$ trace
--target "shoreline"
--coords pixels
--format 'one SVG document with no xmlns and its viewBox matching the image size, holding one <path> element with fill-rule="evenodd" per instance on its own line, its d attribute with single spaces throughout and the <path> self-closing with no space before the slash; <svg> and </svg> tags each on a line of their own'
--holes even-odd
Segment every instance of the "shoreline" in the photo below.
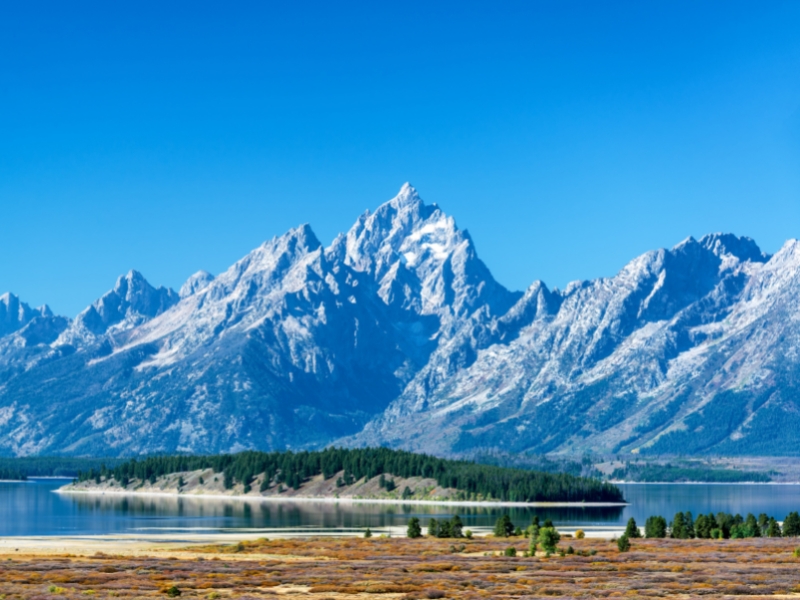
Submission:
<svg viewBox="0 0 800 600">
<path fill-rule="evenodd" d="M 683 481 L 679 482 L 661 481 L 646 482 L 634 481 L 608 481 L 608 483 L 615 485 L 767 485 L 800 485 L 800 481 L 782 482 L 771 481 L 767 482 L 744 481 L 736 482 L 715 482 L 693 481 Z"/>
<path fill-rule="evenodd" d="M 446 506 L 487 507 L 619 507 L 629 506 L 627 502 L 522 502 L 498 501 L 420 500 L 385 499 L 319 497 L 299 496 L 290 497 L 229 495 L 221 494 L 185 494 L 170 492 L 139 492 L 128 490 L 121 491 L 103 490 L 80 490 L 58 489 L 53 493 L 62 494 L 111 495 L 158 498 L 177 498 L 223 500 L 232 500 L 256 502 L 292 502 L 311 503 L 316 502 L 332 504 L 340 503 L 357 504 L 389 504 L 400 505 L 404 504 Z"/>
</svg>

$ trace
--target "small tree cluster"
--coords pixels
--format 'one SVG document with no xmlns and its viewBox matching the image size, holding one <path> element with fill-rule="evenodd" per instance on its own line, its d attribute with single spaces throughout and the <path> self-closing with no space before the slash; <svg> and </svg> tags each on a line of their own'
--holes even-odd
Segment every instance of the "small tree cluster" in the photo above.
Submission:
<svg viewBox="0 0 800 600">
<path fill-rule="evenodd" d="M 670 537 L 676 539 L 691 539 L 695 538 L 695 529 L 693 517 L 691 512 L 682 513 L 678 512 L 670 525 Z"/>
<path fill-rule="evenodd" d="M 515 527 L 508 514 L 507 514 L 497 519 L 493 532 L 495 537 L 509 537 L 514 534 Z"/>
<path fill-rule="evenodd" d="M 555 552 L 557 544 L 560 540 L 560 535 L 554 527 L 542 527 L 539 531 L 539 535 L 538 540 L 543 550 L 550 553 Z"/>
<path fill-rule="evenodd" d="M 665 538 L 667 535 L 667 524 L 665 519 L 660 516 L 651 516 L 646 520 L 645 527 L 645 538 Z"/>
<path fill-rule="evenodd" d="M 451 519 L 439 522 L 434 518 L 430 519 L 428 526 L 428 535 L 431 537 L 446 538 L 460 538 L 464 537 L 463 532 L 463 523 L 458 515 L 454 515 Z"/>
<path fill-rule="evenodd" d="M 392 492 L 396 489 L 396 485 L 393 479 L 387 479 L 382 472 L 379 479 L 379 486 L 384 489 L 388 492 Z"/>
<path fill-rule="evenodd" d="M 744 517 L 739 514 L 733 515 L 724 512 L 703 514 L 694 519 L 691 512 L 678 512 L 667 527 L 666 520 L 660 516 L 652 516 L 647 519 L 645 526 L 645 538 L 663 538 L 668 536 L 674 539 L 740 539 L 758 537 L 793 537 L 800 536 L 800 514 L 791 511 L 784 521 L 783 529 L 775 518 L 762 513 L 757 517 L 751 513 Z M 636 522 L 630 519 L 625 534 L 630 538 L 636 537 L 633 531 Z"/>
</svg>

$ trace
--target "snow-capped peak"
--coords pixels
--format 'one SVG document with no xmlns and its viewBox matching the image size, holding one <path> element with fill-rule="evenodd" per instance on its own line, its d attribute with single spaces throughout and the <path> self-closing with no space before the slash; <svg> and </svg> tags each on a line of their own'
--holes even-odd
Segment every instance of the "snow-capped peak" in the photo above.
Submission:
<svg viewBox="0 0 800 600">
<path fill-rule="evenodd" d="M 402 185 L 400 190 L 398 193 L 389 203 L 396 207 L 416 203 L 422 201 L 416 189 L 408 181 Z"/>
<path fill-rule="evenodd" d="M 357 443 L 380 443 L 451 453 L 497 448 L 510 452 L 582 452 L 589 448 L 611 453 L 624 449 L 692 450 L 781 451 L 800 440 L 796 406 L 800 339 L 800 243 L 791 241 L 769 258 L 750 239 L 727 234 L 711 234 L 641 255 L 612 277 L 572 283 L 562 292 L 536 281 L 524 294 L 511 293 L 496 282 L 478 257 L 472 239 L 438 205 L 426 203 L 409 183 L 394 197 L 363 215 L 325 251 L 307 224 L 265 242 L 214 278 L 203 270 L 188 278 L 180 293 L 151 286 L 139 272 L 129 271 L 70 325 L 44 307 L 33 311 L 12 294 L 0 295 L 0 328 L 18 327 L 0 339 L 0 447 L 3 452 L 137 453 L 207 452 L 323 446 L 361 430 Z"/>
<path fill-rule="evenodd" d="M 180 298 L 182 299 L 192 295 L 208 286 L 214 279 L 214 276 L 205 270 L 199 270 L 188 278 L 184 284 L 180 287 L 179 294 Z"/>
<path fill-rule="evenodd" d="M 347 234 L 336 239 L 328 250 L 329 256 L 340 257 L 346 265 L 371 275 L 379 283 L 381 297 L 388 303 L 394 303 L 424 314 L 442 313 L 467 315 L 485 303 L 489 305 L 492 315 L 509 308 L 518 295 L 512 295 L 495 281 L 478 257 L 471 239 L 466 231 L 459 230 L 454 219 L 446 214 L 436 205 L 427 205 L 412 186 L 406 182 L 395 197 L 381 205 L 372 213 L 367 212 L 361 215 Z"/>
<path fill-rule="evenodd" d="M 728 256 L 732 256 L 741 261 L 762 262 L 769 260 L 769 255 L 761 251 L 761 250 L 753 239 L 745 236 L 737 236 L 733 234 L 717 233 L 712 233 L 704 236 L 697 242 L 702 246 L 710 250 L 719 257 Z"/>
<path fill-rule="evenodd" d="M 80 344 L 92 340 L 96 337 L 110 331 L 116 332 L 133 328 L 162 313 L 179 301 L 179 295 L 170 288 L 160 287 L 155 289 L 137 270 L 131 270 L 126 274 L 118 277 L 113 288 L 79 314 L 71 326 L 59 337 L 56 344 Z"/>
<path fill-rule="evenodd" d="M 0 296 L 0 336 L 16 331 L 24 326 L 33 319 L 37 317 L 48 317 L 53 315 L 47 304 L 37 308 L 31 308 L 27 303 L 20 301 L 19 297 L 12 293 L 6 292 Z"/>
</svg>

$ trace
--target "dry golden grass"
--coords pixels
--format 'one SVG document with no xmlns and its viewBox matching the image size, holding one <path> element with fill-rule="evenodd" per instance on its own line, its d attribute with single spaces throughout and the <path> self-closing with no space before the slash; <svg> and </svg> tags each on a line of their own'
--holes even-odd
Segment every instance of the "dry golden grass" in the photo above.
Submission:
<svg viewBox="0 0 800 600">
<path fill-rule="evenodd" d="M 166 598 L 172 586 L 181 591 L 181 598 L 233 599 L 292 598 L 336 599 L 363 598 L 495 598 L 620 597 L 630 598 L 659 597 L 688 598 L 704 596 L 773 596 L 800 593 L 800 560 L 791 556 L 796 541 L 780 539 L 722 540 L 633 540 L 631 552 L 619 553 L 613 543 L 601 540 L 567 540 L 580 554 L 531 558 L 521 556 L 527 545 L 524 539 L 481 538 L 470 540 L 359 538 L 318 538 L 244 542 L 231 546 L 207 546 L 184 549 L 178 559 L 155 551 L 148 557 L 96 555 L 92 557 L 17 555 L 0 555 L 0 600 L 36 600 L 65 598 L 128 599 Z M 497 555 L 510 545 L 517 547 L 517 558 Z"/>
</svg>

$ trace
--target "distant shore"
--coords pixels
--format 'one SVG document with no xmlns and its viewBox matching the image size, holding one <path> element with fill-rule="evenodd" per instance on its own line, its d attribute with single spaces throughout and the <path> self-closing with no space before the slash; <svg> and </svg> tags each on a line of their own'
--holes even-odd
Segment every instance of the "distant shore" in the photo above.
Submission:
<svg viewBox="0 0 800 600">
<path fill-rule="evenodd" d="M 774 485 L 800 485 L 800 481 L 748 481 L 726 482 L 689 481 L 674 481 L 652 482 L 612 480 L 607 482 L 614 485 L 763 485 L 767 486 Z"/>
<path fill-rule="evenodd" d="M 446 506 L 487 507 L 607 507 L 628 506 L 626 502 L 523 502 L 495 501 L 443 500 L 386 499 L 378 498 L 374 499 L 364 498 L 293 496 L 289 497 L 213 494 L 189 494 L 170 492 L 140 492 L 129 490 L 79 490 L 60 488 L 54 492 L 61 494 L 110 495 L 145 497 L 162 497 L 219 500 L 237 500 L 255 502 L 297 502 L 310 503 L 317 502 L 334 504 L 338 503 L 357 504 L 404 504 Z"/>
</svg>

